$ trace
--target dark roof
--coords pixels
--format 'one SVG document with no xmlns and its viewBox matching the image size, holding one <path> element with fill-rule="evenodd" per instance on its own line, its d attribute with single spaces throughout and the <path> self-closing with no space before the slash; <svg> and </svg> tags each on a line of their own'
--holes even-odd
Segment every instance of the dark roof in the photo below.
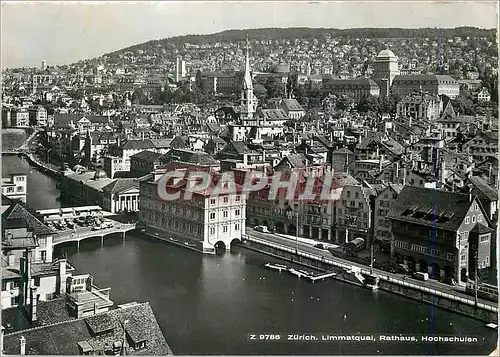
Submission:
<svg viewBox="0 0 500 357">
<path fill-rule="evenodd" d="M 304 153 L 300 153 L 298 154 L 291 154 L 283 158 L 276 166 L 276 168 L 280 169 L 279 168 L 286 160 L 289 164 L 289 168 L 305 168 L 308 163 L 308 161 Z"/>
<path fill-rule="evenodd" d="M 257 113 L 257 115 L 261 116 L 267 120 L 285 120 L 289 119 L 289 118 L 286 112 L 282 109 L 259 109 Z"/>
<path fill-rule="evenodd" d="M 18 202 L 8 208 L 2 215 L 2 223 L 7 225 L 7 221 L 13 219 L 23 219 L 26 223 L 28 230 L 33 233 L 39 235 L 50 235 L 56 233 L 48 227 L 40 220 L 33 214 L 26 209 L 22 203 Z"/>
<path fill-rule="evenodd" d="M 490 233 L 494 232 L 494 230 L 478 222 L 470 231 L 470 233 L 474 233 L 481 234 Z"/>
<path fill-rule="evenodd" d="M 130 159 L 141 161 L 149 163 L 153 163 L 159 159 L 163 154 L 162 154 L 147 150 L 140 152 L 131 156 L 130 155 Z"/>
<path fill-rule="evenodd" d="M 458 229 L 465 217 L 470 206 L 469 195 L 462 194 L 434 189 L 408 186 L 404 186 L 393 205 L 388 215 L 390 219 L 428 226 L 432 227 L 435 223 L 437 228 L 455 231 Z M 434 218 L 434 211 L 439 217 L 436 222 Z"/>
<path fill-rule="evenodd" d="M 429 81 L 442 83 L 447 82 L 458 83 L 456 80 L 451 77 L 447 75 L 396 75 L 392 83 L 396 83 L 400 81 Z"/>
<path fill-rule="evenodd" d="M 107 314 L 99 314 L 86 318 L 85 320 L 87 324 L 93 333 L 95 335 L 115 328 L 115 321 Z"/>
<path fill-rule="evenodd" d="M 300 105 L 296 99 L 283 99 L 282 102 L 283 106 L 289 111 L 304 111 L 304 110 L 301 105 Z"/>
<path fill-rule="evenodd" d="M 129 140 L 124 144 L 122 148 L 132 150 L 143 149 L 145 150 L 154 148 L 155 146 L 151 140 L 150 139 L 146 139 L 144 140 Z"/>
<path fill-rule="evenodd" d="M 14 202 L 14 200 L 8 197 L 3 194 L 2 195 L 2 206 L 7 206 L 7 205 L 9 206 L 13 204 Z"/>
<path fill-rule="evenodd" d="M 161 164 L 166 164 L 176 162 L 193 164 L 200 165 L 216 165 L 220 163 L 208 154 L 203 152 L 198 152 L 182 149 L 172 149 L 166 154 L 162 156 L 160 160 Z"/>
<path fill-rule="evenodd" d="M 79 355 L 79 342 L 86 341 L 93 349 L 96 354 L 103 354 L 115 341 L 122 341 L 123 325 L 128 333 L 147 341 L 145 348 L 137 351 L 126 345 L 126 354 L 133 355 L 161 355 L 172 354 L 172 351 L 168 345 L 162 333 L 149 303 L 142 303 L 123 308 L 119 308 L 88 318 L 75 319 L 11 333 L 7 333 L 4 337 L 4 349 L 6 354 L 12 355 L 19 354 L 19 338 L 24 335 L 26 342 L 26 354 L 49 355 Z M 91 333 L 89 321 L 93 327 L 99 330 L 107 326 L 115 326 L 113 334 L 105 337 L 95 338 Z M 65 300 L 59 299 L 63 305 Z"/>
<path fill-rule="evenodd" d="M 477 195 L 479 199 L 487 199 L 493 201 L 498 200 L 498 191 L 496 190 L 487 183 L 487 181 L 480 177 L 473 176 L 468 179 L 468 182 L 473 186 L 473 192 Z"/>
<path fill-rule="evenodd" d="M 128 190 L 132 188 L 134 188 L 139 189 L 139 185 L 138 181 L 134 178 L 117 178 L 116 180 L 103 188 L 103 192 L 108 192 L 112 194 L 115 193 L 120 193 Z"/>
</svg>

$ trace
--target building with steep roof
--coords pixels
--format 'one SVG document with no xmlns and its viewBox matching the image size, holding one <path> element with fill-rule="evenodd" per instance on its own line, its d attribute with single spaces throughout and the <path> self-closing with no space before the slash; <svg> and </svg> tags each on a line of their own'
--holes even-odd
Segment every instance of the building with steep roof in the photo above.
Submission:
<svg viewBox="0 0 500 357">
<path fill-rule="evenodd" d="M 3 351 L 9 355 L 22 355 L 26 354 L 43 355 L 172 355 L 173 353 L 166 341 L 149 303 L 131 303 L 93 316 L 81 318 L 65 317 L 56 322 L 48 323 L 43 320 L 38 323 L 36 327 L 8 333 L 3 338 Z M 66 299 L 59 299 L 51 303 L 64 306 Z M 40 303 L 40 309 L 44 309 L 44 305 Z"/>
<path fill-rule="evenodd" d="M 287 98 L 289 99 L 283 99 L 280 104 L 280 106 L 285 112 L 288 117 L 288 118 L 297 120 L 302 118 L 305 114 L 305 110 L 303 108 L 298 102 L 297 100 L 292 98 Z"/>
<path fill-rule="evenodd" d="M 481 234 L 473 240 L 469 233 L 478 225 L 490 228 L 491 223 L 485 210 L 476 196 L 417 187 L 404 186 L 386 217 L 392 221 L 392 232 L 394 236 L 394 256 L 397 263 L 403 264 L 413 271 L 418 271 L 429 273 L 430 277 L 435 279 L 452 278 L 464 286 L 472 270 L 471 263 L 476 249 L 479 249 L 479 262 L 486 262 L 488 267 L 491 260 L 491 232 Z M 487 267 L 481 263 L 479 269 Z"/>
</svg>

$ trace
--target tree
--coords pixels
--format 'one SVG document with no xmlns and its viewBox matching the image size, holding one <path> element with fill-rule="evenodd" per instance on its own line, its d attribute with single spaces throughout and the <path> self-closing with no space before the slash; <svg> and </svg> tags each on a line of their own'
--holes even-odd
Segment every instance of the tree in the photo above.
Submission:
<svg viewBox="0 0 500 357">
<path fill-rule="evenodd" d="M 356 109 L 361 113 L 366 113 L 370 112 L 375 113 L 379 113 L 380 111 L 380 107 L 379 98 L 371 95 L 364 97 L 357 103 Z"/>
<path fill-rule="evenodd" d="M 255 82 L 253 89 L 253 91 L 259 102 L 260 103 L 266 103 L 268 98 L 268 93 L 266 87 L 260 84 L 256 83 Z"/>
<path fill-rule="evenodd" d="M 274 77 L 268 77 L 264 84 L 264 86 L 266 89 L 268 94 L 268 98 L 276 98 L 283 97 L 284 93 L 284 86 L 283 84 L 278 78 Z"/>
<path fill-rule="evenodd" d="M 354 104 L 354 98 L 350 95 L 343 95 L 338 99 L 337 104 L 337 109 L 346 111 L 347 110 L 351 109 Z"/>
</svg>

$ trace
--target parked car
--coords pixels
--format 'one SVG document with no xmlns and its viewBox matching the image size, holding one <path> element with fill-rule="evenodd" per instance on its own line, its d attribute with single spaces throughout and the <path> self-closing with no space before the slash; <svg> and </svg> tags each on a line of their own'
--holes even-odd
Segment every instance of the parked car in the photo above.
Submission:
<svg viewBox="0 0 500 357">
<path fill-rule="evenodd" d="M 256 231 L 264 233 L 269 233 L 269 231 L 267 227 L 268 226 L 255 226 L 254 229 Z"/>
<path fill-rule="evenodd" d="M 415 272 L 417 273 L 414 273 L 413 277 L 418 280 L 425 281 L 429 280 L 429 277 L 428 273 L 419 272 Z"/>
<path fill-rule="evenodd" d="M 316 248 L 323 249 L 323 250 L 327 249 L 324 244 L 320 243 L 318 243 L 313 246 Z"/>
</svg>

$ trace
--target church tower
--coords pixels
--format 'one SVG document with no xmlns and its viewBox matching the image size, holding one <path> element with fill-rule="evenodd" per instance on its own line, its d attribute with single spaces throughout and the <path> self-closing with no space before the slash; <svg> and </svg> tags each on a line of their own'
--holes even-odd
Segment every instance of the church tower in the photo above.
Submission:
<svg viewBox="0 0 500 357">
<path fill-rule="evenodd" d="M 257 100 L 253 92 L 253 86 L 249 60 L 249 44 L 247 36 L 246 44 L 247 48 L 246 53 L 246 57 L 245 70 L 243 82 L 243 88 L 241 92 L 240 105 L 240 117 L 244 124 L 250 122 L 248 121 L 253 121 L 254 114 L 256 110 L 257 104 Z"/>
</svg>

